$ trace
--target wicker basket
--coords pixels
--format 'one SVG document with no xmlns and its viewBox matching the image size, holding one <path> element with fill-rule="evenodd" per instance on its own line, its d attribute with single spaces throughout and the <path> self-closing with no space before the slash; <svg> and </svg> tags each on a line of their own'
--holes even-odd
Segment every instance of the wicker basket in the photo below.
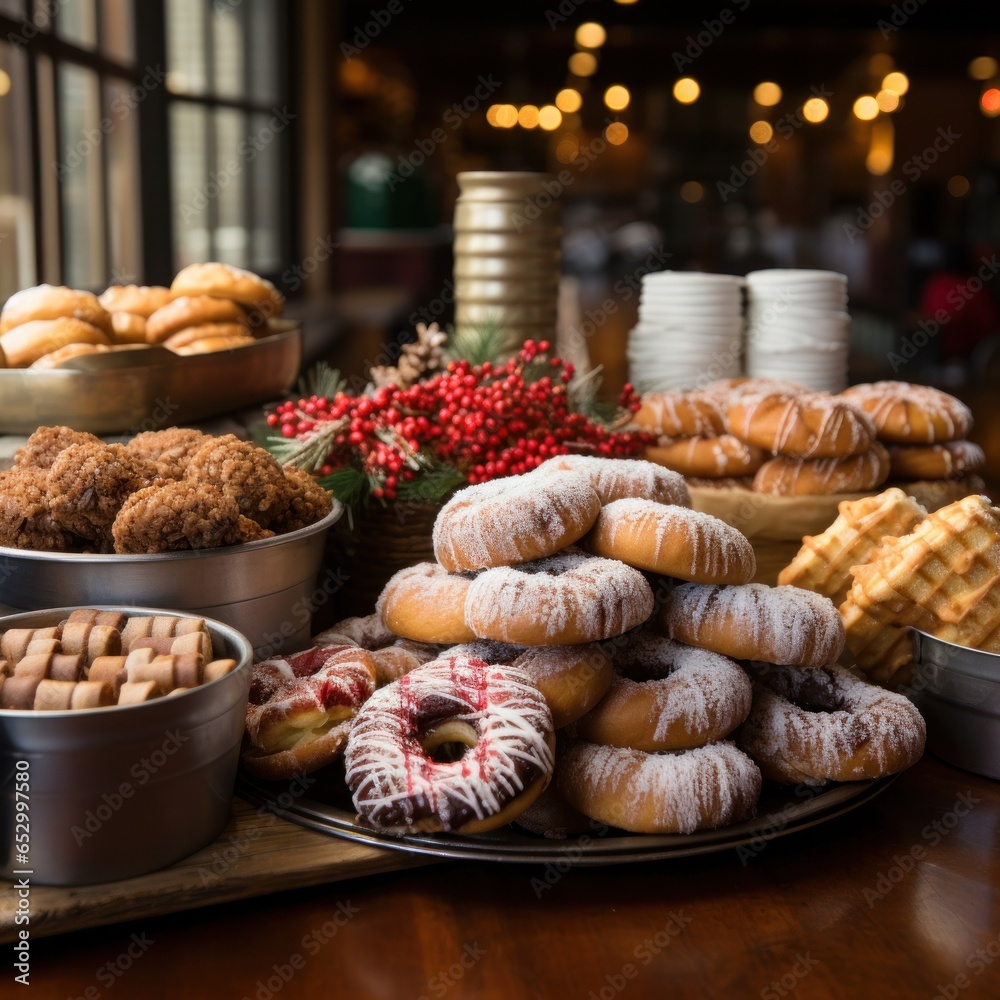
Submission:
<svg viewBox="0 0 1000 1000">
<path fill-rule="evenodd" d="M 328 536 L 325 555 L 325 569 L 334 572 L 342 584 L 330 606 L 317 609 L 315 631 L 328 627 L 344 617 L 369 615 L 375 610 L 375 604 L 387 581 L 399 570 L 423 561 L 434 561 L 432 529 L 441 504 L 395 503 L 385 506 L 375 503 L 353 511 L 353 517 L 342 517 Z"/>
</svg>

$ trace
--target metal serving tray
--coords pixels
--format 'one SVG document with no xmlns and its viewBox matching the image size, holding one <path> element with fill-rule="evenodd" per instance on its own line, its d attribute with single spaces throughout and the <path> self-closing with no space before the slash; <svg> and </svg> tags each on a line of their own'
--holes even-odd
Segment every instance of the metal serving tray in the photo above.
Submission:
<svg viewBox="0 0 1000 1000">
<path fill-rule="evenodd" d="M 162 347 L 141 347 L 83 356 L 52 370 L 0 369 L 0 434 L 30 434 L 40 426 L 64 425 L 96 434 L 131 434 L 196 422 L 282 398 L 296 382 L 302 362 L 302 326 L 289 321 L 271 321 L 272 332 L 248 344 L 223 351 L 181 357 Z"/>
</svg>

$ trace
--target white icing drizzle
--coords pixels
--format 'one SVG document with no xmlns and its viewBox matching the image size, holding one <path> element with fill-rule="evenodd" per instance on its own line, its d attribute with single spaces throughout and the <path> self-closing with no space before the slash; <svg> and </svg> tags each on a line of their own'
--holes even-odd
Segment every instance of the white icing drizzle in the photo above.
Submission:
<svg viewBox="0 0 1000 1000">
<path fill-rule="evenodd" d="M 890 466 L 888 452 L 882 444 L 875 441 L 869 450 L 848 458 L 796 459 L 779 455 L 764 463 L 755 475 L 753 490 L 773 495 L 832 494 L 873 489 L 881 485 L 888 476 Z"/>
<path fill-rule="evenodd" d="M 606 504 L 625 497 L 639 497 L 667 504 L 690 506 L 690 496 L 684 477 L 678 473 L 655 463 L 641 459 L 618 459 L 572 454 L 548 459 L 526 476 L 533 477 L 545 476 L 557 471 L 571 471 L 583 473 L 588 477 L 602 504 Z"/>
<path fill-rule="evenodd" d="M 725 426 L 722 411 L 710 393 L 682 392 L 649 393 L 642 397 L 642 408 L 634 419 L 641 425 L 650 427 L 669 437 L 703 435 L 709 436 L 723 433 Z"/>
<path fill-rule="evenodd" d="M 749 580 L 757 567 L 752 545 L 743 533 L 716 516 L 688 508 L 654 503 L 639 499 L 624 499 L 605 506 L 599 515 L 595 529 L 608 544 L 601 549 L 617 550 L 639 534 L 652 533 L 651 558 L 658 564 L 655 571 L 680 579 L 712 577 L 721 581 L 735 574 Z M 679 559 L 685 548 L 691 555 L 686 564 Z M 610 555 L 610 551 L 602 551 L 602 555 Z"/>
<path fill-rule="evenodd" d="M 586 474 L 561 470 L 538 478 L 528 475 L 504 478 L 463 488 L 442 507 L 435 521 L 432 538 L 436 559 L 449 570 L 470 570 L 525 561 L 539 548 L 550 555 L 579 538 L 593 522 L 600 508 L 600 502 Z"/>
<path fill-rule="evenodd" d="M 917 707 L 905 696 L 862 680 L 840 666 L 796 668 L 762 665 L 754 669 L 754 700 L 751 713 L 738 735 L 739 746 L 761 763 L 772 762 L 788 774 L 788 780 L 801 780 L 809 784 L 835 780 L 874 778 L 911 766 L 923 754 L 927 726 Z"/>
<path fill-rule="evenodd" d="M 700 748 L 676 752 L 645 753 L 640 751 L 578 743 L 572 744 L 560 758 L 557 774 L 558 788 L 577 805 L 594 795 L 613 796 L 625 811 L 623 829 L 630 829 L 629 818 L 637 822 L 639 813 L 649 811 L 661 827 L 687 833 L 710 827 L 727 825 L 751 813 L 760 794 L 761 781 L 759 768 L 729 740 Z M 580 791 L 574 796 L 570 790 L 574 787 Z"/>
<path fill-rule="evenodd" d="M 526 674 L 512 667 L 491 666 L 471 658 L 453 657 L 424 664 L 372 695 L 354 720 L 345 751 L 346 779 L 359 813 L 374 826 L 392 828 L 408 827 L 431 815 L 439 819 L 444 830 L 452 830 L 470 821 L 494 816 L 535 780 L 552 774 L 553 758 L 547 739 L 552 732 L 552 718 L 544 698 Z M 429 758 L 421 744 L 422 727 L 448 719 L 466 722 L 478 731 L 478 743 L 457 761 L 441 763 Z"/>
<path fill-rule="evenodd" d="M 973 425 L 972 412 L 968 406 L 953 396 L 933 387 L 892 380 L 884 380 L 872 383 L 861 383 L 844 390 L 840 395 L 858 405 L 871 417 L 880 434 L 893 427 L 893 439 L 904 438 L 930 443 L 964 438 Z M 925 426 L 918 429 L 912 420 L 918 414 L 923 415 Z"/>
<path fill-rule="evenodd" d="M 842 653 L 846 640 L 843 623 L 838 609 L 829 598 L 800 588 L 789 586 L 772 587 L 758 583 L 735 586 L 725 586 L 684 583 L 672 589 L 665 597 L 662 609 L 662 624 L 669 637 L 695 644 L 700 626 L 715 630 L 726 621 L 757 653 L 755 658 L 776 663 L 807 663 L 814 658 L 832 662 Z"/>
<path fill-rule="evenodd" d="M 645 621 L 652 613 L 654 601 L 650 585 L 638 570 L 619 561 L 568 551 L 549 558 L 519 565 L 485 570 L 470 585 L 465 607 L 466 622 L 476 635 L 503 642 L 522 642 L 525 628 L 541 629 L 546 644 L 576 643 L 607 638 L 620 634 Z M 581 636 L 570 638 L 570 629 L 580 630 Z"/>
</svg>

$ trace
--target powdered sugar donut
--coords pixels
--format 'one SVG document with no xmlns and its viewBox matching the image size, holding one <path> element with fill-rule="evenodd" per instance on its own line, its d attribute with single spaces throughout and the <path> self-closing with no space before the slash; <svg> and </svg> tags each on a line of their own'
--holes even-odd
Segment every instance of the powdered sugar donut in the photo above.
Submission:
<svg viewBox="0 0 1000 1000">
<path fill-rule="evenodd" d="M 778 392 L 758 395 L 744 395 L 728 408 L 726 418 L 730 432 L 746 442 L 764 450 L 795 458 L 844 458 L 870 450 L 876 437 L 875 425 L 867 413 L 844 397 L 820 392 Z"/>
<path fill-rule="evenodd" d="M 752 579 L 756 570 L 756 561 L 752 544 L 739 530 L 713 515 L 685 508 L 638 499 L 624 499 L 603 507 L 594 526 L 581 543 L 587 550 L 605 558 L 616 559 L 640 569 L 678 579 L 697 582 L 742 584 Z"/>
<path fill-rule="evenodd" d="M 602 504 L 629 497 L 640 497 L 666 504 L 690 507 L 690 495 L 684 477 L 678 473 L 655 463 L 638 459 L 618 459 L 581 455 L 564 455 L 546 460 L 528 475 L 535 477 L 557 471 L 576 471 L 587 475 Z"/>
<path fill-rule="evenodd" d="M 346 780 L 361 818 L 376 828 L 403 831 L 454 831 L 462 833 L 481 833 L 506 824 L 531 804 L 551 778 L 555 742 L 551 715 L 544 698 L 524 672 L 508 666 L 491 665 L 469 657 L 449 657 L 427 663 L 372 695 L 352 725 L 345 752 Z"/>
<path fill-rule="evenodd" d="M 544 558 L 574 543 L 591 527 L 600 509 L 600 501 L 587 476 L 579 472 L 563 471 L 540 477 L 526 476 L 504 478 L 463 488 L 443 506 L 435 521 L 432 540 L 436 559 L 446 569 L 453 572 L 514 564 Z"/>
<path fill-rule="evenodd" d="M 376 603 L 376 609 L 387 628 L 395 634 L 415 641 L 438 644 L 449 644 L 469 641 L 477 637 L 465 622 L 464 611 L 466 597 L 473 578 L 473 574 L 452 574 L 436 563 L 424 562 L 398 571 L 387 582 Z"/>
<path fill-rule="evenodd" d="M 641 407 L 634 416 L 634 422 L 641 427 L 670 438 L 679 437 L 712 436 L 724 433 L 726 429 L 722 409 L 710 395 L 692 392 L 645 393 L 641 400 Z"/>
<path fill-rule="evenodd" d="M 739 477 L 755 473 L 766 458 L 764 451 L 746 443 L 731 434 L 723 434 L 716 436 L 699 436 L 678 439 L 660 438 L 655 446 L 648 446 L 645 453 L 647 459 L 674 470 L 686 477 L 705 478 L 722 478 Z"/>
<path fill-rule="evenodd" d="M 470 585 L 465 608 L 465 620 L 477 637 L 529 646 L 580 644 L 609 638 L 627 631 L 647 620 L 653 611 L 654 599 L 650 585 L 638 570 L 618 561 L 571 551 L 545 559 L 512 567 L 500 567 L 482 571 Z"/>
<path fill-rule="evenodd" d="M 841 392 L 840 396 L 865 411 L 873 421 L 880 439 L 887 442 L 928 444 L 959 440 L 966 437 L 973 424 L 972 413 L 968 406 L 953 396 L 933 387 L 892 380 L 884 380 L 878 382 L 857 384 Z"/>
<path fill-rule="evenodd" d="M 273 657 L 254 664 L 246 718 L 246 738 L 242 754 L 243 763 L 252 773 L 268 780 L 281 780 L 314 771 L 333 762 L 344 748 L 351 722 L 360 707 L 376 688 L 376 666 L 371 653 L 358 647 L 343 645 L 327 645 L 304 650 L 289 656 Z"/>
<path fill-rule="evenodd" d="M 648 753 L 637 750 L 596 745 L 578 741 L 561 753 L 555 777 L 556 787 L 570 805 L 591 818 L 634 833 L 687 833 L 730 825 L 753 815 L 761 790 L 761 773 L 756 764 L 730 741 L 678 752 Z"/>
<path fill-rule="evenodd" d="M 737 736 L 738 745 L 756 761 L 766 779 L 791 784 L 821 785 L 829 781 L 854 781 L 872 779 L 905 770 L 922 757 L 926 738 L 926 722 L 909 698 L 863 680 L 838 665 L 800 668 L 787 666 L 760 665 L 754 668 L 753 707 Z"/>
<path fill-rule="evenodd" d="M 611 650 L 616 673 L 606 697 L 577 723 L 576 734 L 587 742 L 647 751 L 676 750 L 701 746 L 724 739 L 744 721 L 751 707 L 751 684 L 744 670 L 735 662 L 723 656 L 649 633 L 631 633 L 605 645 Z"/>
<path fill-rule="evenodd" d="M 713 586 L 685 583 L 674 588 L 665 596 L 658 620 L 666 635 L 685 643 L 714 651 L 738 660 L 760 660 L 772 663 L 805 665 L 834 663 L 841 654 L 846 641 L 843 623 L 838 609 L 829 598 L 797 587 L 748 584 L 741 586 Z"/>
<path fill-rule="evenodd" d="M 529 647 L 485 640 L 479 640 L 453 647 L 442 653 L 442 657 L 465 656 L 480 659 L 489 664 L 510 665 L 525 672 L 542 692 L 552 712 L 554 728 L 558 731 L 579 719 L 603 698 L 611 684 L 613 672 L 611 659 L 596 642 L 577 645 Z"/>
</svg>

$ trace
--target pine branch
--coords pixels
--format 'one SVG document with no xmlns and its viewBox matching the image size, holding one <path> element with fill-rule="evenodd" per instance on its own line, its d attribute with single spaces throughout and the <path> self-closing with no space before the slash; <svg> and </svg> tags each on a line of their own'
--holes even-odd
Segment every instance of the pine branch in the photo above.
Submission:
<svg viewBox="0 0 1000 1000">
<path fill-rule="evenodd" d="M 450 360 L 467 360 L 472 366 L 478 366 L 487 361 L 497 363 L 505 360 L 514 351 L 515 346 L 511 337 L 504 328 L 498 315 L 492 315 L 479 324 L 458 328 L 450 327 L 448 332 L 447 355 Z"/>
<path fill-rule="evenodd" d="M 456 468 L 444 464 L 426 470 L 412 480 L 403 480 L 397 490 L 398 500 L 410 503 L 437 504 L 442 503 L 458 488 L 468 483 L 466 476 Z"/>
<path fill-rule="evenodd" d="M 317 480 L 318 484 L 332 493 L 334 497 L 344 505 L 348 518 L 349 527 L 353 530 L 353 511 L 355 507 L 367 498 L 367 491 L 369 487 L 368 479 L 363 471 L 352 466 L 345 466 Z"/>
<path fill-rule="evenodd" d="M 325 361 L 319 361 L 304 375 L 298 380 L 298 390 L 300 398 L 307 398 L 312 395 L 333 399 L 339 392 L 346 391 L 347 383 L 338 369 L 334 369 Z"/>
<path fill-rule="evenodd" d="M 333 447 L 334 440 L 347 424 L 342 420 L 324 422 L 316 425 L 316 429 L 306 440 L 271 437 L 267 438 L 267 448 L 282 465 L 290 465 L 311 473 L 317 471 L 323 464 Z"/>
</svg>

